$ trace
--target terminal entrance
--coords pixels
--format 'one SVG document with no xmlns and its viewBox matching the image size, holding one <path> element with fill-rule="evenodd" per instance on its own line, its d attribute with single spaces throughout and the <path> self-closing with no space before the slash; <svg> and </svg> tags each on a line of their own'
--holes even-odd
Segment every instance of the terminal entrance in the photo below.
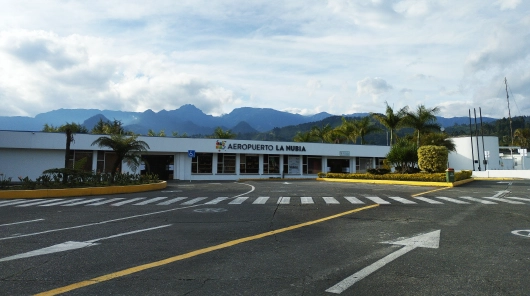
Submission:
<svg viewBox="0 0 530 296">
<path fill-rule="evenodd" d="M 157 174 L 160 180 L 168 180 L 173 179 L 174 169 L 174 155 L 142 155 L 142 160 L 145 165 L 140 172 L 143 174 L 149 173 L 150 174 Z"/>
<path fill-rule="evenodd" d="M 349 164 L 350 166 L 350 160 L 348 159 L 327 159 L 327 163 L 328 171 L 332 173 L 350 173 L 350 169 Z"/>
</svg>

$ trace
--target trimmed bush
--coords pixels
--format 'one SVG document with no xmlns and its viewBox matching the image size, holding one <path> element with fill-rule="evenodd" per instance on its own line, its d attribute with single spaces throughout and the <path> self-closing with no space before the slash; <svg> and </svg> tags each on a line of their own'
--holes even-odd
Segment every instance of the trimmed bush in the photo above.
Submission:
<svg viewBox="0 0 530 296">
<path fill-rule="evenodd" d="M 404 174 L 395 173 L 380 175 L 371 174 L 367 173 L 329 173 L 325 174 L 323 173 L 319 174 L 320 179 L 321 178 L 353 179 L 368 180 L 383 180 L 406 181 L 435 182 L 446 182 L 446 176 L 445 172 L 443 173 L 426 173 Z M 473 171 L 462 171 L 455 173 L 455 181 L 458 181 L 470 178 Z"/>
<path fill-rule="evenodd" d="M 418 156 L 418 165 L 420 169 L 429 173 L 437 173 L 444 172 L 447 167 L 448 157 L 448 150 L 445 146 L 440 146 L 426 145 L 419 148 L 417 152 Z"/>
</svg>

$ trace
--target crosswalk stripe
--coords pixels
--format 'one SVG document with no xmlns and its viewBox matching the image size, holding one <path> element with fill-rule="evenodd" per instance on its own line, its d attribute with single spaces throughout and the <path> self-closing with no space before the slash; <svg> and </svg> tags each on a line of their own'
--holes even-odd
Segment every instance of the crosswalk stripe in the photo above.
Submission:
<svg viewBox="0 0 530 296">
<path fill-rule="evenodd" d="M 14 200 L 10 200 L 0 201 L 0 205 L 7 203 L 15 202 L 17 201 L 21 201 L 20 199 L 16 199 Z"/>
<path fill-rule="evenodd" d="M 264 204 L 268 201 L 270 197 L 260 196 L 262 197 L 258 197 L 253 203 L 254 204 Z"/>
<path fill-rule="evenodd" d="M 43 199 L 32 199 L 30 200 L 22 200 L 14 201 L 0 205 L 0 207 L 15 205 L 20 204 L 36 201 L 39 201 Z"/>
<path fill-rule="evenodd" d="M 421 200 L 428 203 L 433 204 L 443 204 L 442 202 L 435 200 L 430 199 L 425 197 L 417 196 L 416 195 L 415 199 Z"/>
<path fill-rule="evenodd" d="M 530 199 L 526 198 L 516 197 L 504 197 L 509 199 L 520 200 L 530 202 Z"/>
<path fill-rule="evenodd" d="M 101 202 L 91 203 L 84 206 L 97 206 L 109 203 L 120 200 L 122 200 L 125 198 L 112 198 L 112 199 L 100 201 Z"/>
<path fill-rule="evenodd" d="M 290 202 L 290 197 L 280 197 L 278 200 L 277 204 L 289 204 Z"/>
<path fill-rule="evenodd" d="M 242 204 L 246 199 L 247 201 L 248 197 L 239 197 L 230 202 L 227 204 Z"/>
<path fill-rule="evenodd" d="M 134 205 L 145 205 L 151 203 L 152 203 L 165 199 L 167 199 L 167 197 L 156 197 L 145 201 L 143 201 L 139 203 L 133 204 Z"/>
<path fill-rule="evenodd" d="M 463 197 L 458 197 L 464 199 L 471 201 L 473 201 L 485 204 L 497 204 L 497 203 L 485 200 L 480 199 L 467 196 L 461 196 Z"/>
<path fill-rule="evenodd" d="M 508 203 L 513 204 L 526 204 L 522 202 L 508 200 L 500 198 L 492 197 L 481 197 L 484 198 L 496 201 Z"/>
<path fill-rule="evenodd" d="M 178 202 L 182 200 L 187 199 L 187 197 L 176 197 L 178 198 L 174 198 L 157 204 L 158 205 L 168 205 L 173 203 Z"/>
<path fill-rule="evenodd" d="M 202 200 L 207 199 L 207 197 L 198 197 L 193 199 L 192 199 L 181 204 L 182 205 L 191 205 L 196 203 Z"/>
<path fill-rule="evenodd" d="M 389 198 L 402 203 L 405 204 L 417 204 L 416 202 L 403 198 L 399 197 L 391 196 L 387 197 Z"/>
<path fill-rule="evenodd" d="M 42 204 L 57 201 L 63 200 L 61 199 L 53 199 L 49 200 L 46 200 L 29 203 L 27 203 L 20 205 L 15 206 L 17 207 L 27 207 Z"/>
<path fill-rule="evenodd" d="M 73 203 L 65 204 L 61 206 L 74 206 L 83 204 L 87 204 L 92 202 L 96 202 L 101 200 L 104 198 L 93 198 L 95 199 L 91 199 L 77 202 Z"/>
<path fill-rule="evenodd" d="M 368 199 L 369 199 L 378 204 L 390 204 L 390 202 L 384 200 L 378 197 L 374 196 L 369 196 L 371 197 L 364 197 Z"/>
<path fill-rule="evenodd" d="M 349 196 L 348 196 L 343 197 L 347 200 L 352 204 L 364 204 L 364 202 L 355 197 Z"/>
<path fill-rule="evenodd" d="M 300 197 L 301 201 L 301 204 L 314 204 L 313 198 L 311 197 Z"/>
<path fill-rule="evenodd" d="M 210 205 L 214 204 L 218 204 L 218 203 L 227 199 L 229 198 L 227 197 L 219 197 L 215 198 L 215 199 L 205 203 L 206 204 Z"/>
<path fill-rule="evenodd" d="M 452 198 L 446 197 L 436 197 L 436 198 L 451 202 L 459 204 L 470 204 L 467 202 L 463 201 Z"/>
<path fill-rule="evenodd" d="M 333 197 L 322 197 L 326 203 L 327 204 L 340 204 L 338 200 L 337 200 Z"/>
<path fill-rule="evenodd" d="M 147 197 L 138 197 L 140 198 L 135 198 L 127 200 L 122 201 L 117 203 L 111 204 L 111 206 L 120 206 L 130 203 L 132 203 L 139 200 L 145 199 Z"/>
<path fill-rule="evenodd" d="M 73 199 L 69 199 L 57 202 L 50 203 L 44 204 L 39 205 L 39 207 L 46 207 L 58 205 L 69 203 L 77 201 L 84 200 L 84 198 L 75 198 Z"/>
</svg>

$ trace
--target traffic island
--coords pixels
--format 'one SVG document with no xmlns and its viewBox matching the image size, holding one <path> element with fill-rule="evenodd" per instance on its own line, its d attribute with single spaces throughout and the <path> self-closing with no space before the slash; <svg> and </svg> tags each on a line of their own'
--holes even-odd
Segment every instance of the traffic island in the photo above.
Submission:
<svg viewBox="0 0 530 296">
<path fill-rule="evenodd" d="M 115 186 L 94 187 L 76 188 L 54 189 L 17 190 L 0 190 L 0 199 L 25 198 L 40 198 L 73 197 L 84 196 L 107 195 L 151 191 L 163 189 L 167 187 L 167 181 L 160 181 L 162 182 L 137 185 Z"/>
</svg>

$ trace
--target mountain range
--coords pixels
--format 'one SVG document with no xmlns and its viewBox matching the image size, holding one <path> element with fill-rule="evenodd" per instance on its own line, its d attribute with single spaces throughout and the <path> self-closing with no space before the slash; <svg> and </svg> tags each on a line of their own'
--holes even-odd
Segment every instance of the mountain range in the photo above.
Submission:
<svg viewBox="0 0 530 296">
<path fill-rule="evenodd" d="M 120 120 L 125 129 L 144 135 L 150 130 L 157 132 L 164 130 L 166 134 L 171 135 L 174 131 L 181 135 L 185 133 L 189 136 L 198 135 L 211 135 L 216 127 L 220 127 L 224 130 L 230 130 L 236 134 L 246 134 L 271 131 L 275 128 L 304 124 L 314 122 L 316 126 L 321 121 L 334 115 L 324 112 L 308 116 L 281 111 L 269 108 L 256 108 L 248 107 L 236 108 L 232 112 L 218 116 L 208 115 L 193 105 L 188 104 L 171 111 L 163 110 L 156 112 L 149 109 L 143 112 L 135 112 L 89 109 L 59 109 L 39 114 L 34 117 L 12 116 L 0 116 L 0 130 L 10 130 L 39 131 L 43 129 L 44 124 L 58 126 L 72 122 L 82 124 L 90 131 L 100 119 L 104 121 Z M 437 117 L 437 121 L 441 126 L 448 127 L 457 124 L 469 124 L 469 117 L 455 117 L 451 118 Z M 364 117 L 370 113 L 355 113 L 341 116 L 350 117 Z M 497 119 L 487 117 L 482 120 L 488 123 Z"/>
</svg>

